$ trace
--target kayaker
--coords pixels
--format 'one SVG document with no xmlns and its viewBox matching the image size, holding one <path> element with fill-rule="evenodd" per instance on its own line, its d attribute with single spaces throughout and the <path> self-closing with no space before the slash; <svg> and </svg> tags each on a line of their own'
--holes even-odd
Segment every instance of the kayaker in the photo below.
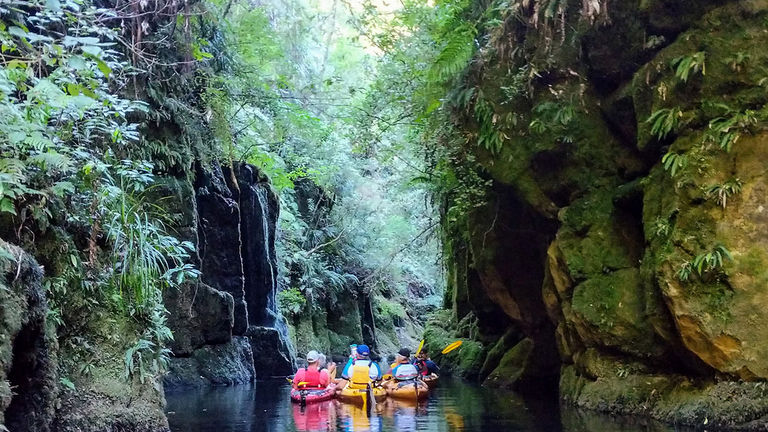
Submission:
<svg viewBox="0 0 768 432">
<path fill-rule="evenodd" d="M 368 367 L 368 374 L 371 380 L 376 381 L 381 379 L 382 375 L 381 369 L 379 365 L 370 359 L 370 350 L 368 346 L 363 344 L 356 347 L 355 357 L 349 359 L 342 372 L 342 378 L 349 380 L 352 375 L 352 366 L 364 366 Z"/>
<path fill-rule="evenodd" d="M 426 376 L 432 374 L 438 374 L 439 368 L 429 357 L 428 353 L 426 349 L 422 349 L 414 363 L 418 370 L 421 375 Z"/>
<path fill-rule="evenodd" d="M 415 365 L 411 364 L 410 351 L 408 348 L 402 348 L 397 354 L 394 365 L 388 373 L 392 375 L 396 380 L 401 381 L 413 380 L 418 376 L 419 372 Z"/>
<path fill-rule="evenodd" d="M 296 373 L 292 381 L 294 388 L 300 388 L 297 386 L 301 383 L 306 383 L 301 386 L 302 389 L 324 389 L 329 385 L 330 379 L 327 370 L 321 370 L 319 365 L 320 355 L 317 351 L 313 350 L 306 355 L 307 364 L 307 368 L 300 368 Z"/>
<path fill-rule="evenodd" d="M 331 378 L 335 377 L 336 371 L 336 363 L 332 361 L 327 363 L 327 357 L 323 353 L 319 353 L 319 359 L 318 364 L 321 371 L 325 371 Z"/>
</svg>

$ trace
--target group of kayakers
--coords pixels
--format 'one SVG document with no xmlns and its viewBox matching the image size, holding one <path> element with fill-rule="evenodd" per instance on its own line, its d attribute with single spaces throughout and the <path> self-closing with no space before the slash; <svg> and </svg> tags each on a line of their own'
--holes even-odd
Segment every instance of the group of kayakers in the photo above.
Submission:
<svg viewBox="0 0 768 432">
<path fill-rule="evenodd" d="M 335 378 L 336 366 L 333 362 L 326 364 L 325 356 L 315 351 L 311 351 L 306 355 L 307 367 L 299 369 L 293 379 L 292 401 L 306 403 L 328 400 L 337 397 L 340 401 L 366 406 L 371 406 L 384 400 L 387 396 L 398 399 L 421 400 L 428 396 L 430 387 L 436 385 L 439 368 L 430 358 L 426 350 L 420 348 L 413 359 L 408 348 L 399 350 L 387 372 L 383 373 L 379 364 L 371 359 L 370 347 L 363 345 L 350 345 L 350 356 L 341 373 L 341 378 Z"/>
</svg>

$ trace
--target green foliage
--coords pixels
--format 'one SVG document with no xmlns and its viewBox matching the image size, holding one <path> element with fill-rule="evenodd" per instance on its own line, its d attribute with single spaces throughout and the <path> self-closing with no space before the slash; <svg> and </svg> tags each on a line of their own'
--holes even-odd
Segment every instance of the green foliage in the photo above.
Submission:
<svg viewBox="0 0 768 432">
<path fill-rule="evenodd" d="M 751 55 L 743 52 L 736 52 L 732 56 L 725 59 L 726 62 L 733 72 L 739 73 L 743 71 L 749 63 L 752 57 Z"/>
<path fill-rule="evenodd" d="M 663 218 L 657 218 L 653 224 L 653 232 L 656 237 L 661 237 L 661 238 L 665 237 L 670 234 L 672 228 L 668 220 Z"/>
<path fill-rule="evenodd" d="M 743 184 L 739 178 L 733 178 L 721 184 L 713 184 L 708 186 L 704 189 L 707 196 L 715 199 L 718 204 L 725 208 L 727 204 L 727 198 L 740 192 Z"/>
<path fill-rule="evenodd" d="M 547 101 L 536 105 L 533 110 L 533 118 L 529 125 L 529 130 L 537 134 L 542 134 L 546 132 L 553 132 L 560 135 L 563 142 L 572 142 L 573 140 L 567 133 L 567 129 L 573 120 L 576 114 L 576 109 L 575 104 L 551 101 Z"/>
<path fill-rule="evenodd" d="M 284 289 L 278 292 L 277 297 L 278 302 L 281 312 L 285 315 L 291 317 L 298 315 L 307 303 L 307 299 L 298 288 L 287 288 L 289 289 Z"/>
<path fill-rule="evenodd" d="M 162 222 L 162 208 L 148 200 L 153 180 L 151 163 L 141 161 L 136 162 L 124 160 L 115 168 L 115 177 L 106 173 L 101 191 L 102 207 L 104 214 L 106 234 L 114 251 L 112 264 L 113 272 L 109 283 L 115 290 L 113 297 L 122 308 L 128 308 L 131 313 L 143 313 L 161 303 L 162 288 L 178 286 L 189 279 L 197 277 L 200 273 L 192 265 L 185 262 L 195 247 L 189 242 L 183 242 L 167 234 Z"/>
<path fill-rule="evenodd" d="M 494 111 L 493 106 L 482 98 L 478 97 L 475 106 L 475 118 L 477 119 L 479 126 L 477 137 L 477 142 L 479 146 L 495 153 L 500 152 L 506 137 L 497 124 L 498 115 Z"/>
<path fill-rule="evenodd" d="M 662 158 L 662 163 L 666 171 L 669 172 L 672 177 L 674 177 L 680 172 L 685 169 L 688 164 L 688 158 L 686 154 L 667 152 Z"/>
<path fill-rule="evenodd" d="M 76 391 L 76 387 L 75 385 L 71 380 L 66 377 L 60 377 L 59 381 L 62 385 L 72 391 Z"/>
<path fill-rule="evenodd" d="M 706 75 L 706 53 L 702 51 L 676 58 L 671 61 L 671 65 L 675 72 L 675 76 L 683 82 L 687 82 L 692 75 L 699 73 L 702 75 Z"/>
<path fill-rule="evenodd" d="M 678 108 L 664 108 L 653 112 L 645 122 L 651 124 L 651 133 L 659 140 L 666 138 L 671 133 L 677 132 L 683 117 L 682 111 Z"/>
<path fill-rule="evenodd" d="M 723 116 L 712 119 L 709 123 L 709 129 L 704 138 L 705 143 L 714 143 L 726 151 L 730 151 L 742 136 L 744 134 L 750 133 L 755 126 L 765 119 L 765 113 L 752 110 L 746 110 L 742 112 L 738 112 L 726 105 L 721 104 L 716 105 L 727 113 Z"/>
<path fill-rule="evenodd" d="M 707 274 L 712 273 L 723 268 L 726 260 L 733 261 L 733 258 L 729 250 L 724 245 L 718 245 L 713 250 L 695 256 L 692 261 L 686 261 L 677 272 L 678 279 L 683 282 L 688 281 L 693 274 L 697 274 L 700 278 Z"/>
<path fill-rule="evenodd" d="M 436 82 L 444 82 L 454 78 L 467 66 L 473 55 L 475 50 L 474 40 L 477 34 L 477 28 L 471 23 L 463 22 L 449 33 L 445 35 L 446 39 L 443 43 L 443 47 L 431 65 L 429 72 L 429 78 Z"/>
<path fill-rule="evenodd" d="M 166 324 L 166 311 L 159 303 L 152 311 L 150 320 L 151 324 L 145 333 L 131 346 L 124 352 L 124 367 L 123 378 L 127 380 L 137 377 L 142 384 L 150 377 L 155 378 L 168 368 L 171 350 L 164 348 L 165 343 L 172 340 L 172 335 Z"/>
<path fill-rule="evenodd" d="M 393 319 L 402 319 L 406 317 L 406 311 L 403 305 L 399 303 L 388 300 L 382 297 L 378 297 L 376 300 L 376 306 L 380 316 L 383 318 L 392 320 Z"/>
</svg>

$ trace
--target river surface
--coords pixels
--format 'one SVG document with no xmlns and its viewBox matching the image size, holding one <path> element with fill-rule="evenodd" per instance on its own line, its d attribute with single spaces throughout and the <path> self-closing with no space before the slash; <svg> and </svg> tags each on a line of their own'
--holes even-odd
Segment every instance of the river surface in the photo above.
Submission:
<svg viewBox="0 0 768 432">
<path fill-rule="evenodd" d="M 423 431 L 428 432 L 483 431 L 600 432 L 609 431 L 650 432 L 668 432 L 680 430 L 653 422 L 611 418 L 597 414 L 559 408 L 555 394 L 522 397 L 514 393 L 492 390 L 458 380 L 442 379 L 426 401 L 417 405 L 389 400 L 377 406 L 377 412 L 368 417 L 360 408 L 333 401 L 311 404 L 304 408 L 292 403 L 289 396 L 290 387 L 286 381 L 259 382 L 253 385 L 180 390 L 167 393 L 167 412 L 172 432 L 331 431 L 379 432 L 390 431 Z"/>
</svg>

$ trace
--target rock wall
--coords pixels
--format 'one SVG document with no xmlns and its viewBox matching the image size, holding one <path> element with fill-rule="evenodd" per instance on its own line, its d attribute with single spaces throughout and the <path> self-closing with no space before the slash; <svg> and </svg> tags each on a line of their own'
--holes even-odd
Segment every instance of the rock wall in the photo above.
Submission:
<svg viewBox="0 0 768 432">
<path fill-rule="evenodd" d="M 13 431 L 49 431 L 54 417 L 56 400 L 58 395 L 57 382 L 56 342 L 46 330 L 46 315 L 48 311 L 42 284 L 43 272 L 38 263 L 28 254 L 21 249 L 0 240 L 0 249 L 12 255 L 0 259 L 0 331 L 3 336 L 0 340 L 0 423 Z"/>
<path fill-rule="evenodd" d="M 521 8 L 507 16 L 500 27 L 488 31 L 485 45 L 475 57 L 464 86 L 475 91 L 470 106 L 457 112 L 482 176 L 493 180 L 483 203 L 458 222 L 445 224 L 452 324 L 442 315 L 427 330 L 432 352 L 457 335 L 470 347 L 441 360 L 468 376 L 476 376 L 490 384 L 524 387 L 546 375 L 560 376 L 561 397 L 574 405 L 616 413 L 649 415 L 666 421 L 752 429 L 765 428 L 767 403 L 761 382 L 766 379 L 765 304 L 765 170 L 768 136 L 764 131 L 765 82 L 768 72 L 765 50 L 768 5 L 762 1 L 702 2 L 632 1 L 617 3 L 600 2 L 602 12 L 591 20 L 579 11 L 582 2 L 570 2 L 561 18 L 564 24 L 529 21 L 538 10 Z M 495 151 L 473 142 L 483 131 L 484 117 L 473 114 L 472 104 L 488 105 L 503 144 Z M 729 152 L 720 147 L 730 132 L 738 135 Z M 656 118 L 669 113 L 667 133 L 660 132 Z"/>
<path fill-rule="evenodd" d="M 198 260 L 202 273 L 201 282 L 187 285 L 178 290 L 165 293 L 165 301 L 171 317 L 169 323 L 175 337 L 171 347 L 174 355 L 169 373 L 164 380 L 167 387 L 246 383 L 259 378 L 290 375 L 294 369 L 295 357 L 285 329 L 285 324 L 276 307 L 277 273 L 275 246 L 275 233 L 279 209 L 279 201 L 267 178 L 251 165 L 242 164 L 232 169 L 214 164 L 209 169 L 197 168 L 193 187 L 176 188 L 179 193 L 165 195 L 177 197 L 179 205 L 168 205 L 187 214 L 180 220 L 191 220 L 196 233 L 194 239 L 198 245 Z M 254 357 L 260 359 L 259 375 L 254 368 Z"/>
</svg>

